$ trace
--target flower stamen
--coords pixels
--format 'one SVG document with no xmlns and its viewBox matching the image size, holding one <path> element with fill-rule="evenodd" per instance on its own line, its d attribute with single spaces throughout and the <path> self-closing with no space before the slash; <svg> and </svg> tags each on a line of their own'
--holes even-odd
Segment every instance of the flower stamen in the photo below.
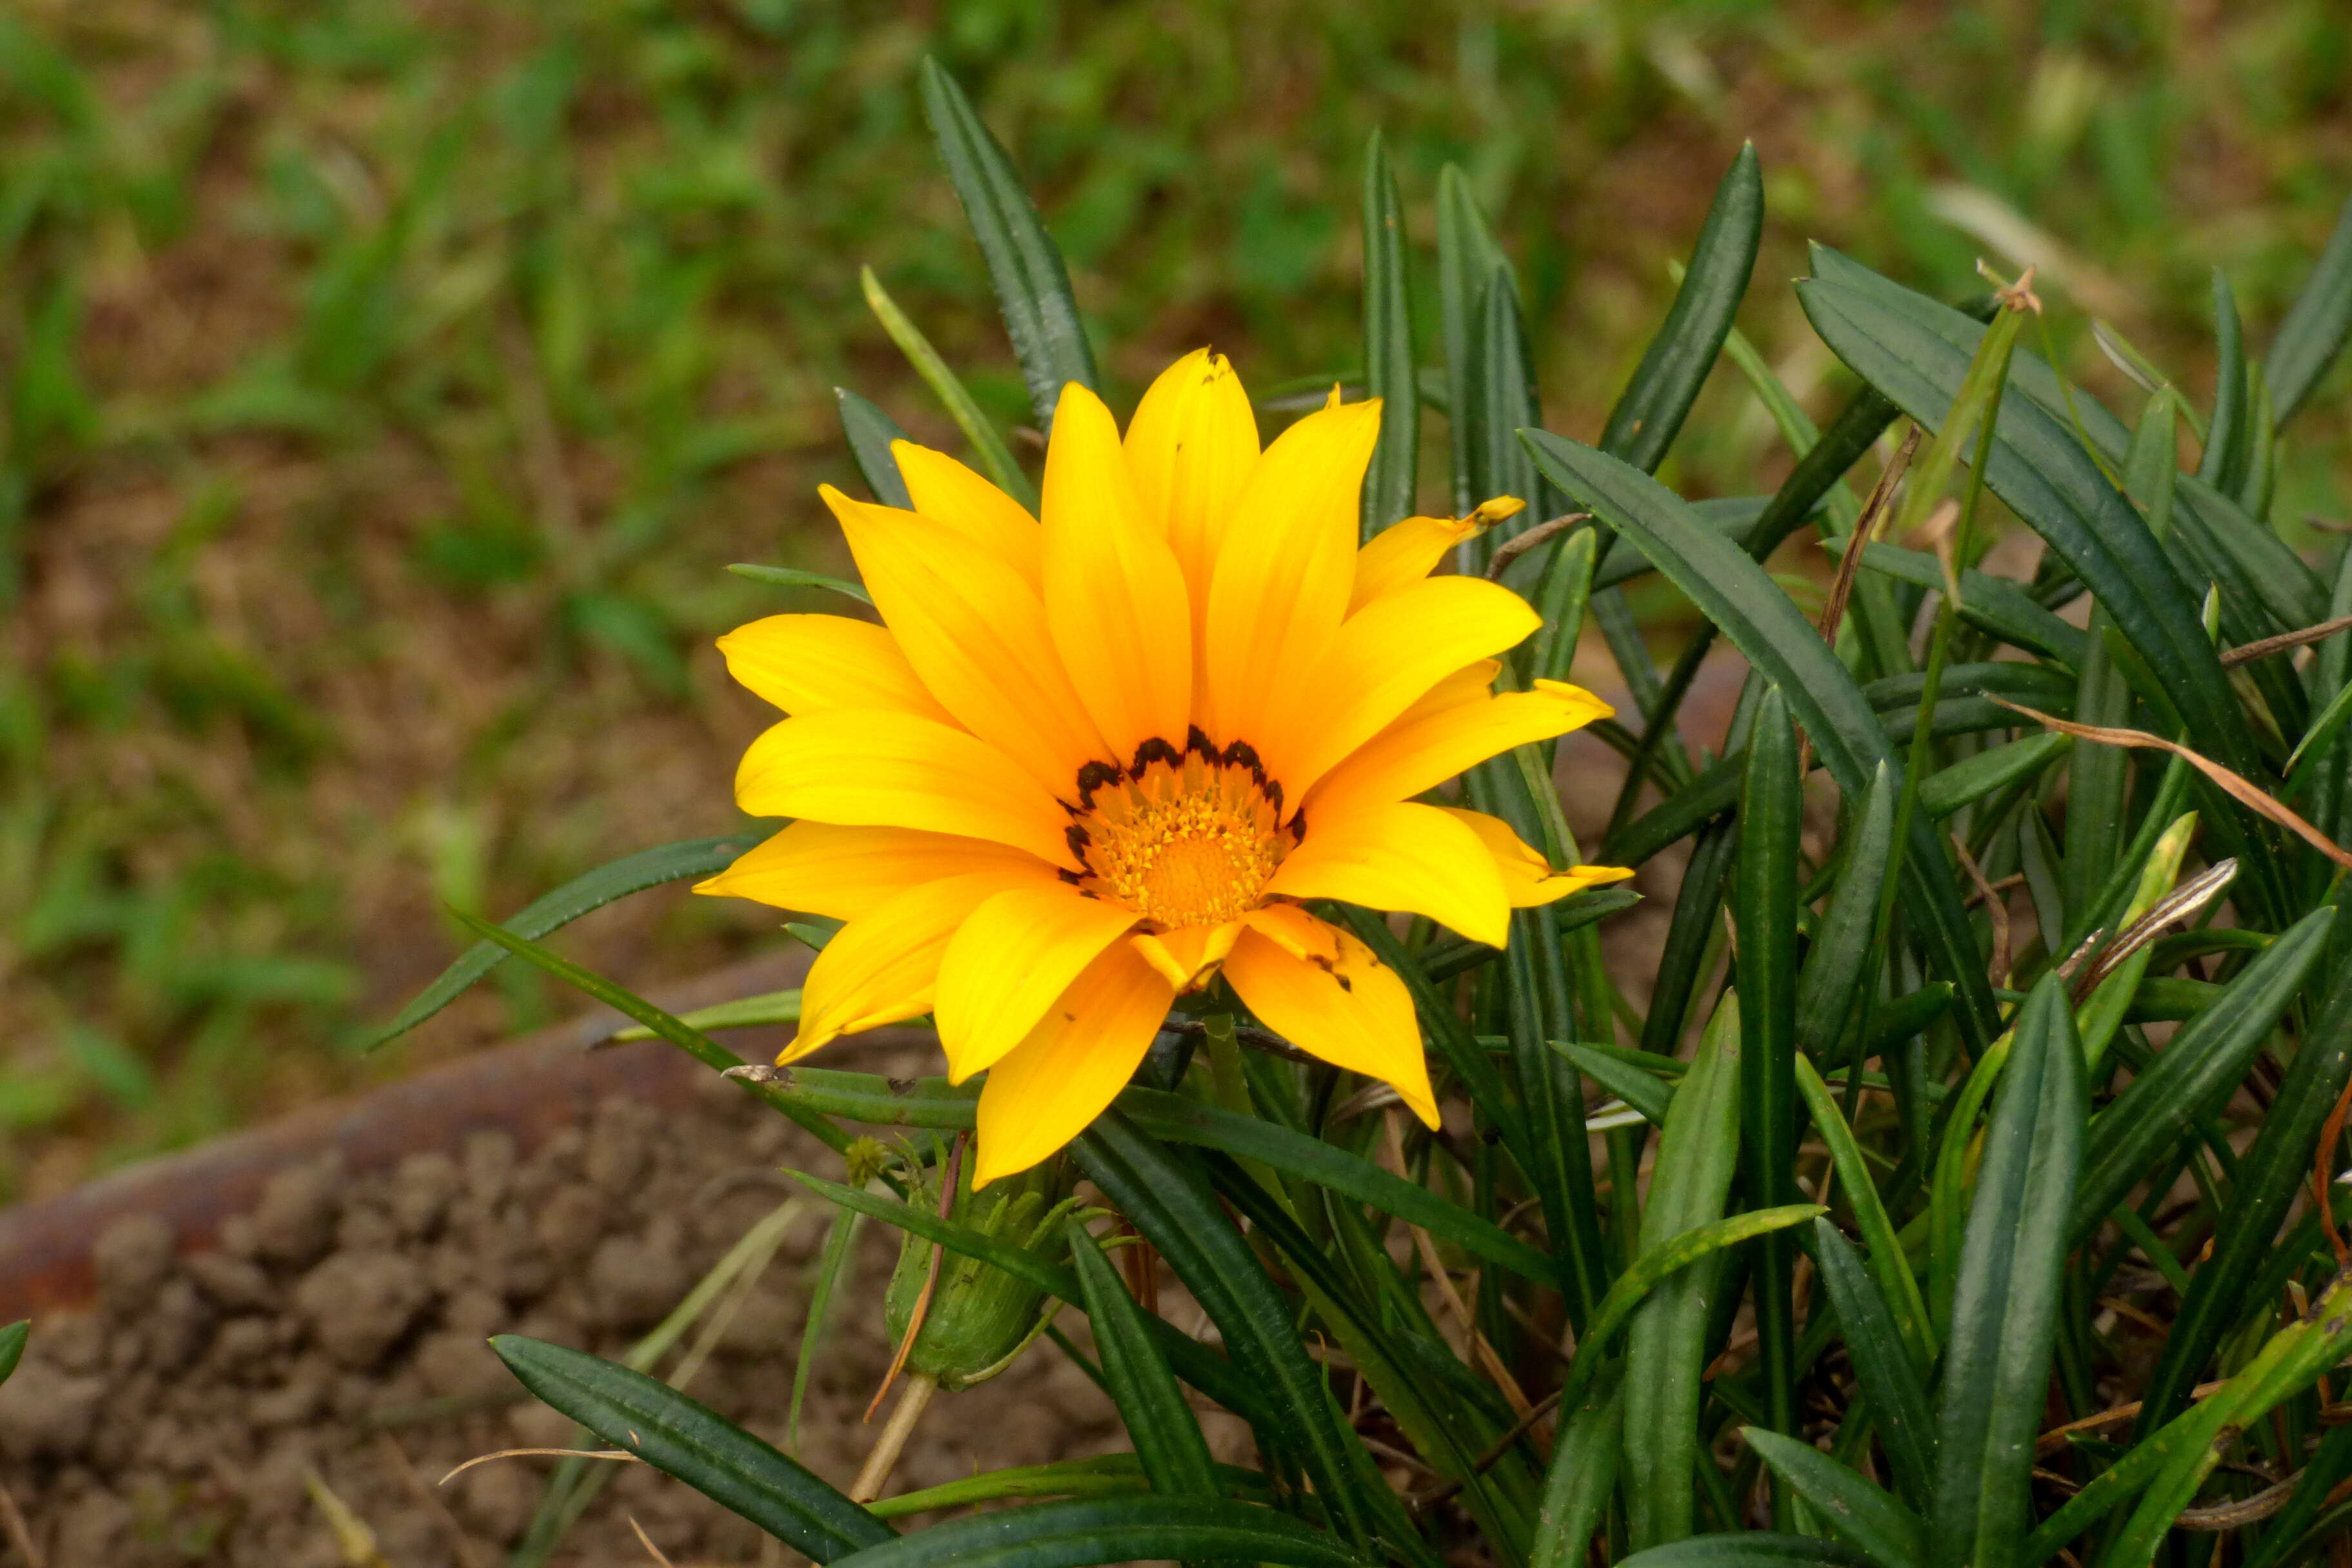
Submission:
<svg viewBox="0 0 2352 1568">
<path fill-rule="evenodd" d="M 1148 930 L 1166 931 L 1223 924 L 1255 907 L 1297 836 L 1281 826 L 1281 785 L 1266 777 L 1255 751 L 1244 742 L 1216 749 L 1196 726 L 1181 749 L 1157 736 L 1140 744 L 1128 770 L 1093 763 L 1081 772 L 1068 841 L 1086 867 L 1079 887 L 1138 912 Z"/>
</svg>

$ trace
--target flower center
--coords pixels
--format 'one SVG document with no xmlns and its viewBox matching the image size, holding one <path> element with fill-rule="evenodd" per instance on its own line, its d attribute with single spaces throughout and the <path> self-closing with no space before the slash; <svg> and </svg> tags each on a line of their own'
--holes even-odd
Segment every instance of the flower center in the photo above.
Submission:
<svg viewBox="0 0 2352 1568">
<path fill-rule="evenodd" d="M 1281 785 L 1267 779 L 1253 749 L 1242 742 L 1219 749 L 1195 726 L 1182 750 L 1158 737 L 1139 746 L 1133 764 L 1124 771 L 1097 763 L 1081 771 L 1067 838 L 1087 871 L 1076 879 L 1084 889 L 1133 910 L 1154 930 L 1171 931 L 1223 923 L 1255 907 L 1299 830 L 1281 826 Z"/>
</svg>

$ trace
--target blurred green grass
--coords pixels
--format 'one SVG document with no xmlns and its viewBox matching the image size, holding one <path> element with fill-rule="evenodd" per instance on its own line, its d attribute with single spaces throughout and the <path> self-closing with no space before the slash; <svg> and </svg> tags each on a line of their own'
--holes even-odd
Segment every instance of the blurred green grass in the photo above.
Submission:
<svg viewBox="0 0 2352 1568">
<path fill-rule="evenodd" d="M 548 1018 L 563 1001 L 510 975 L 384 1058 L 355 1059 L 349 1044 L 456 948 L 442 906 L 495 913 L 627 848 L 730 826 L 732 760 L 762 717 L 722 680 L 709 638 L 787 600 L 719 572 L 730 560 L 840 566 L 814 486 L 856 481 L 834 425 L 832 386 L 855 386 L 929 440 L 952 439 L 858 300 L 856 268 L 868 262 L 1007 426 L 1026 417 L 1020 382 L 916 106 L 912 68 L 929 51 L 960 75 L 1041 194 L 1114 383 L 1132 390 L 1176 352 L 1213 340 L 1261 386 L 1356 362 L 1356 187 L 1365 135 L 1384 127 L 1424 239 L 1436 170 L 1461 162 L 1521 267 L 1554 428 L 1589 435 L 1640 350 L 1723 164 L 1745 136 L 1763 153 L 1773 219 L 1743 326 L 1817 409 L 1837 377 L 1782 287 L 1814 237 L 1937 291 L 1969 290 L 1976 257 L 2041 256 L 2077 374 L 2096 389 L 2121 385 L 2079 329 L 2104 314 L 2202 395 L 2208 268 L 2226 266 L 2258 341 L 2284 307 L 2352 179 L 2352 20 L 2329 0 L 2242 5 L 1415 4 L 1338 0 L 1065 6 L 1000 0 L 899 9 L 816 1 L 216 0 L 206 5 L 23 0 L 0 15 L 0 1187 L 30 1192 Z M 646 983 L 747 950 L 765 923 L 745 909 L 670 896 L 616 907 L 570 939 L 587 960 Z M 1667 476 L 1690 494 L 1768 489 L 1784 460 L 1761 414 L 1727 374 L 1712 384 Z M 2341 510 L 2352 481 L 2341 426 L 2302 431 L 2278 499 L 2282 517 Z"/>
</svg>

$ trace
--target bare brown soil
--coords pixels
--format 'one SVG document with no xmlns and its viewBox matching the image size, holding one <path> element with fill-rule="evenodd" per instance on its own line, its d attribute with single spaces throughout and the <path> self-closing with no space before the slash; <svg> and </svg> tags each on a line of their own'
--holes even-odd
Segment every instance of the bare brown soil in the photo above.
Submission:
<svg viewBox="0 0 2352 1568">
<path fill-rule="evenodd" d="M 40 1321 L 26 1363 L 0 1392 L 0 1472 L 52 1568 L 141 1568 L 202 1563 L 329 1568 L 343 1560 L 304 1479 L 316 1473 L 371 1528 L 393 1568 L 484 1568 L 504 1562 L 538 1505 L 552 1459 L 501 1459 L 435 1485 L 466 1458 L 499 1448 L 569 1444 L 571 1423 L 525 1398 L 484 1342 L 509 1331 L 619 1356 L 660 1320 L 748 1229 L 796 1191 L 782 1166 L 841 1173 L 831 1152 L 713 1077 L 686 1110 L 666 1111 L 614 1096 L 525 1155 L 504 1131 L 474 1131 L 451 1153 L 429 1150 L 375 1171 L 352 1172 L 332 1152 L 282 1169 L 205 1251 L 176 1257 L 171 1226 L 152 1214 L 120 1217 L 96 1237 L 97 1300 L 91 1310 Z M 936 1399 L 898 1470 L 893 1492 L 992 1468 L 1124 1447 L 1109 1403 L 1080 1370 L 1047 1347 L 987 1384 Z M 695 1395 L 779 1443 L 825 1215 L 814 1200 L 691 1384 Z M 652 1561 L 629 1531 L 632 1517 L 677 1564 L 783 1563 L 778 1546 L 690 1489 L 634 1464 L 617 1470 L 554 1562 L 578 1568 Z M 808 1399 L 801 1458 L 845 1487 L 879 1428 L 859 1420 L 889 1356 L 878 1307 L 896 1238 L 875 1226 L 862 1240 Z M 899 1072 L 925 1067 L 917 1047 L 860 1064 Z"/>
</svg>

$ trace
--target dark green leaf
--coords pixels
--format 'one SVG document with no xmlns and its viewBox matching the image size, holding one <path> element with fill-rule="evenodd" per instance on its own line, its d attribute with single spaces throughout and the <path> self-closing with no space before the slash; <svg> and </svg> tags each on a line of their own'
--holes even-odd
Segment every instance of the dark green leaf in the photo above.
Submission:
<svg viewBox="0 0 2352 1568">
<path fill-rule="evenodd" d="M 1912 1347 L 1906 1342 L 1885 1298 L 1849 1243 L 1826 1218 L 1813 1224 L 1814 1256 L 1820 1277 L 1830 1297 L 1849 1356 L 1899 1489 L 1917 1506 L 1925 1506 L 1933 1494 L 1935 1473 L 1935 1434 L 1928 1402 Z M 1896 1256 L 1893 1265 L 1908 1272 L 1908 1265 Z"/>
<path fill-rule="evenodd" d="M 1926 1524 L 1918 1515 L 1845 1466 L 1808 1444 L 1751 1426 L 1744 1430 L 1746 1440 L 1772 1471 L 1810 1501 L 1837 1530 L 1882 1568 L 1917 1568 L 1926 1559 Z"/>
<path fill-rule="evenodd" d="M 1738 833 L 1737 821 L 1725 821 L 1708 828 L 1695 847 L 1687 862 L 1654 974 L 1651 998 L 1641 1041 L 1643 1049 L 1668 1059 L 1676 1056 L 1689 1022 L 1712 944 L 1719 928 L 1718 915 L 1737 858 Z M 1744 753 L 1737 759 L 1743 766 L 1731 775 L 1734 790 L 1744 774 Z"/>
<path fill-rule="evenodd" d="M 1484 497 L 1474 493 L 1470 419 L 1473 340 L 1478 330 L 1480 295 L 1502 254 L 1493 240 L 1461 168 L 1450 163 L 1440 171 L 1437 204 L 1439 287 L 1451 455 L 1450 478 L 1454 515 L 1466 515 Z"/>
<path fill-rule="evenodd" d="M 1572 1042 L 1550 1041 L 1550 1045 L 1610 1093 L 1616 1096 L 1654 1125 L 1664 1126 L 1675 1096 L 1675 1087 L 1650 1073 L 1601 1052 Z"/>
<path fill-rule="evenodd" d="M 2221 1340 L 2240 1319 L 2251 1286 L 2288 1209 L 2305 1187 L 2321 1129 L 2352 1072 L 2352 968 L 2340 971 L 2330 996 L 2310 1034 L 2301 1043 L 2252 1147 L 2240 1161 L 2227 1209 L 2214 1228 L 2211 1256 L 2199 1265 L 2144 1390 L 2137 1431 L 2150 1433 L 2179 1414 Z"/>
<path fill-rule="evenodd" d="M 2352 200 L 2347 200 L 2318 262 L 2273 340 L 2263 374 L 2273 403 L 2273 426 L 2283 427 L 2296 413 L 2326 374 L 2352 328 Z"/>
<path fill-rule="evenodd" d="M 1846 859 L 1830 902 L 1815 931 L 1798 980 L 1795 1018 L 1798 1042 L 1807 1053 L 1825 1060 L 1844 1034 L 1861 991 L 1894 837 L 1895 797 L 1885 767 L 1875 768 L 1870 787 L 1845 828 L 1843 845 Z"/>
<path fill-rule="evenodd" d="M 841 423 L 858 468 L 875 500 L 882 505 L 909 510 L 913 504 L 890 447 L 893 442 L 906 438 L 906 433 L 880 407 L 851 390 L 838 386 L 835 390 Z"/>
<path fill-rule="evenodd" d="M 1636 1550 L 1689 1535 L 1695 1525 L 1694 1467 L 1700 1460 L 1698 1419 L 1707 1325 L 1721 1271 L 1717 1259 L 1658 1279 L 1631 1317 L 1627 1331 L 1623 1486 L 1630 1538 Z M 1643 1211 L 1636 1266 L 1666 1254 L 1675 1242 L 1720 1221 L 1739 1156 L 1743 1061 L 1742 999 L 1727 993 L 1705 1031 L 1690 1069 L 1676 1090 L 1661 1141 Z M 1580 1339 L 1578 1361 L 1594 1355 L 1597 1329 Z"/>
<path fill-rule="evenodd" d="M 1074 1216 L 1070 1221 L 1072 1258 L 1101 1362 L 1103 1374 L 1141 1464 L 1156 1493 L 1213 1497 L 1221 1494 L 1211 1456 L 1198 1423 L 1144 1322 L 1145 1316 L 1082 1224 Z"/>
<path fill-rule="evenodd" d="M 1054 1502 L 964 1517 L 839 1559 L 844 1568 L 1073 1568 L 1155 1560 L 1231 1561 L 1287 1564 L 1301 1568 L 1364 1568 L 1365 1560 L 1334 1538 L 1270 1509 L 1225 1500 L 1132 1496 Z"/>
<path fill-rule="evenodd" d="M 755 831 L 678 842 L 633 854 L 582 875 L 530 904 L 505 921 L 507 931 L 536 941 L 584 914 L 633 892 L 693 877 L 716 875 L 765 836 Z M 433 1016 L 505 958 L 505 950 L 488 941 L 476 942 L 367 1044 L 372 1050 Z"/>
<path fill-rule="evenodd" d="M 2197 602 L 2144 522 L 2079 445 L 2066 419 L 2045 407 L 2042 395 L 2056 395 L 2049 367 L 2020 353 L 2011 361 L 2018 396 L 2002 398 L 1986 482 L 2088 586 L 2119 629 L 2151 665 L 2168 671 L 2196 748 L 2243 773 L 2255 771 L 2257 753 L 2246 719 L 2201 624 Z M 1801 302 L 1825 342 L 1857 373 L 1926 426 L 1940 424 L 1961 384 L 1982 326 L 1892 284 L 1865 289 L 1831 279 L 1818 250 L 1815 279 L 1798 285 Z M 2127 437 L 2108 415 L 2118 453 Z M 2076 399 L 2097 437 L 2088 400 Z M 1909 300 L 1891 305 L 1887 290 Z"/>
<path fill-rule="evenodd" d="M 29 1337 L 29 1320 L 16 1322 L 0 1328 L 0 1384 L 5 1384 L 19 1364 Z"/>
<path fill-rule="evenodd" d="M 869 605 L 873 603 L 866 591 L 858 584 L 803 569 L 760 563 L 733 563 L 725 568 L 730 574 L 749 580 L 782 587 L 810 587 L 823 589 Z"/>
<path fill-rule="evenodd" d="M 1397 1216 L 1539 1284 L 1557 1287 L 1559 1273 L 1545 1254 L 1465 1208 L 1328 1142 L 1291 1131 L 1256 1118 L 1225 1111 L 1178 1094 L 1136 1087 L 1124 1091 L 1117 1103 L 1141 1131 L 1164 1141 L 1206 1147 L 1309 1181 Z"/>
<path fill-rule="evenodd" d="M 2079 668 L 2087 652 L 2085 635 L 2035 602 L 2024 589 L 2010 580 L 1970 569 L 1960 574 L 1961 619 L 1974 627 L 2011 645 Z M 1923 589 L 1940 592 L 1944 584 L 1943 566 L 1931 554 L 1870 542 L 1864 546 L 1863 566 Z"/>
<path fill-rule="evenodd" d="M 834 1203 L 988 1264 L 1060 1300 L 1081 1305 L 1084 1298 L 1074 1273 L 1030 1251 L 918 1207 L 797 1171 L 785 1173 Z M 1228 1408 L 1255 1421 L 1269 1414 L 1253 1385 L 1234 1374 L 1231 1363 L 1157 1317 L 1147 1317 L 1145 1325 L 1166 1359 L 1180 1376 Z"/>
<path fill-rule="evenodd" d="M 1402 201 L 1381 135 L 1375 130 L 1367 147 L 1362 195 L 1364 270 L 1362 311 L 1367 393 L 1382 403 L 1379 438 L 1362 485 L 1360 531 L 1365 540 L 1413 511 L 1419 439 L 1419 405 L 1407 241 Z"/>
<path fill-rule="evenodd" d="M 2011 1562 L 2029 1523 L 2028 1472 L 2046 1397 L 2067 1247 L 2064 1226 L 2082 1157 L 2086 1095 L 2081 1050 L 2063 984 L 2053 974 L 2038 984 L 2024 1005 L 1993 1103 L 1960 1256 L 1937 1412 L 1937 1473 L 1928 1563 L 1939 1568 Z"/>
<path fill-rule="evenodd" d="M 656 1379 L 581 1352 L 520 1336 L 502 1335 L 490 1340 L 492 1348 L 530 1393 L 608 1442 L 694 1488 L 818 1563 L 831 1563 L 897 1538 L 891 1529 L 775 1448 Z"/>
<path fill-rule="evenodd" d="M 1863 795 L 1882 761 L 1898 791 L 1902 775 L 1886 732 L 1852 677 L 1789 597 L 1743 552 L 1695 522 L 1678 497 L 1615 459 L 1545 432 L 1529 430 L 1524 437 L 1550 478 L 1636 542 L 1781 692 L 1841 788 L 1851 799 Z M 1906 874 L 1915 895 L 1909 910 L 1924 944 L 1957 989 L 1957 1009 L 1963 1034 L 1980 1048 L 1996 1031 L 1992 999 L 1948 863 L 1928 821 L 1916 819 L 1906 853 Z"/>
<path fill-rule="evenodd" d="M 1933 818 L 1946 817 L 2007 787 L 2036 777 L 2075 744 L 2071 737 L 2052 731 L 2043 731 L 1990 747 L 1933 774 L 1922 783 L 1918 796 L 1918 807 Z M 2080 757 L 2094 750 L 2105 750 L 2127 758 L 2118 748 L 2101 748 L 2086 745 L 2069 777 L 2070 783 L 2081 773 Z M 2113 866 L 2112 852 L 2095 864 Z M 2070 795 L 2069 826 L 2074 810 Z"/>
<path fill-rule="evenodd" d="M 1620 1560 L 1616 1568 L 1877 1568 L 1870 1557 L 1853 1548 L 1818 1537 L 1749 1531 L 1740 1533 L 1697 1536 L 1643 1551 Z"/>
<path fill-rule="evenodd" d="M 926 117 L 986 264 L 1042 429 L 1048 433 L 1064 384 L 1074 381 L 1095 390 L 1098 378 L 1061 256 L 1004 149 L 979 118 L 961 88 L 936 59 L 926 58 L 920 71 Z"/>
<path fill-rule="evenodd" d="M 2234 1089 L 2325 951 L 2336 910 L 2325 906 L 2304 918 L 2249 964 L 2226 988 L 2226 1004 L 2203 1009 L 2093 1122 L 2084 1147 L 2080 1183 L 2066 1234 L 2073 1242 L 2087 1237 L 2174 1143 Z"/>
<path fill-rule="evenodd" d="M 510 931 L 457 912 L 456 918 L 485 939 L 629 1017 L 707 1066 L 723 1072 L 741 1065 L 740 1059 L 700 1032 L 620 985 Z M 835 1150 L 845 1149 L 850 1140 L 826 1118 L 782 1094 L 772 1085 L 739 1079 L 743 1089 L 779 1110 Z"/>
<path fill-rule="evenodd" d="M 1715 763 L 1654 808 L 1609 837 L 1596 858 L 1602 863 L 1637 868 L 1665 848 L 1735 808 L 1745 757 L 1736 752 Z"/>
<path fill-rule="evenodd" d="M 1234 1368 L 1284 1419 L 1276 1432 L 1291 1442 L 1323 1502 L 1347 1534 L 1360 1543 L 1385 1537 L 1393 1547 L 1420 1547 L 1419 1537 L 1352 1428 L 1345 1423 L 1324 1380 L 1291 1324 L 1289 1305 L 1192 1163 L 1181 1161 L 1114 1109 L 1097 1120 L 1072 1148 L 1087 1176 L 1161 1254 L 1218 1327 Z M 1186 1556 L 1199 1552 L 1170 1552 L 1154 1555 Z"/>
<path fill-rule="evenodd" d="M 2217 352 L 2216 393 L 2198 477 L 2222 492 L 2234 493 L 2244 480 L 2252 447 L 2252 413 L 2242 329 L 2233 292 L 2225 273 L 2218 267 L 2212 271 L 2211 285 Z"/>
<path fill-rule="evenodd" d="M 1538 489 L 1536 475 L 1514 432 L 1541 420 L 1541 411 L 1533 362 L 1514 277 L 1507 263 L 1497 258 L 1480 286 L 1469 351 L 1468 398 L 1464 422 L 1467 428 L 1470 491 L 1477 501 L 1506 495 L 1526 500 L 1528 509 L 1472 542 L 1468 547 L 1482 569 L 1496 545 L 1548 516 L 1548 496 Z"/>
<path fill-rule="evenodd" d="M 1721 181 L 1674 304 L 1611 414 L 1600 447 L 1645 472 L 1654 471 L 1665 455 L 1720 352 L 1752 273 L 1764 218 L 1764 194 L 1759 161 L 1752 143 L 1746 143 Z"/>
<path fill-rule="evenodd" d="M 1750 728 L 1739 822 L 1739 845 L 1731 905 L 1737 939 L 1737 973 L 1742 1036 L 1738 1072 L 1741 1100 L 1740 1159 L 1748 1205 L 1769 1207 L 1800 1200 L 1795 1184 L 1797 1119 L 1794 1060 L 1797 1046 L 1797 934 L 1804 797 L 1797 740 L 1779 690 L 1767 689 Z M 1775 1430 L 1796 1429 L 1796 1336 L 1792 1287 L 1793 1255 L 1786 1234 L 1766 1237 L 1753 1250 L 1751 1288 L 1767 1413 Z"/>
<path fill-rule="evenodd" d="M 1615 1490 L 1622 1458 L 1622 1364 L 1613 1361 L 1582 1399 L 1560 1417 L 1529 1558 L 1529 1568 L 1582 1568 L 1591 1539 L 1602 1522 Z"/>
</svg>

